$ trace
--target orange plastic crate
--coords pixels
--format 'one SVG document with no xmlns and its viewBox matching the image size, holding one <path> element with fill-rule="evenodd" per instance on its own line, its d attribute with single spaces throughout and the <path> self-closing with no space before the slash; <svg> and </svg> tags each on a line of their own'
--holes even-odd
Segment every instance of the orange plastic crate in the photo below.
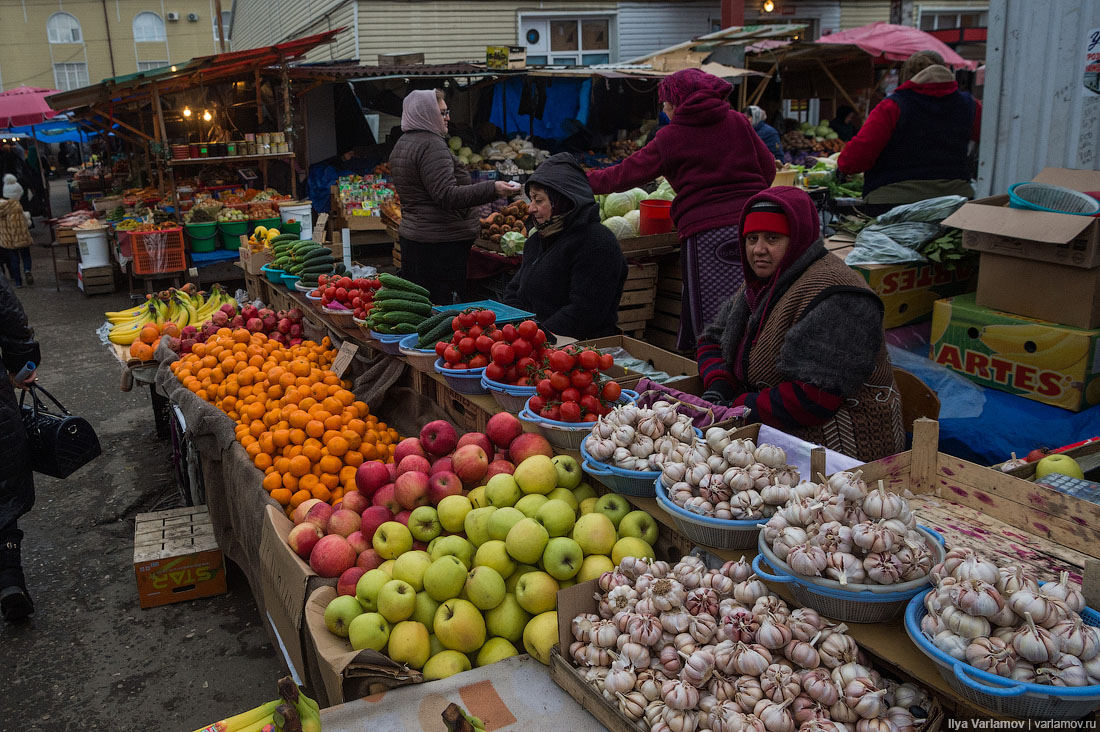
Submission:
<svg viewBox="0 0 1100 732">
<path fill-rule="evenodd" d="M 131 232 L 130 238 L 133 260 L 134 274 L 147 275 L 177 272 L 186 270 L 186 259 L 182 227 L 156 232 Z M 163 235 L 164 241 L 163 246 L 158 246 L 159 235 Z"/>
</svg>

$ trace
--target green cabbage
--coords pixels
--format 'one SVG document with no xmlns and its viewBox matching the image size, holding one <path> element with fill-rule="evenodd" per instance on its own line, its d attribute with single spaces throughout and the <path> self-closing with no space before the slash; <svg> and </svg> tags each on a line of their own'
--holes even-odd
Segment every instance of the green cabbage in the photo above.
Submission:
<svg viewBox="0 0 1100 732">
<path fill-rule="evenodd" d="M 461 157 L 470 157 L 473 153 L 472 149 L 467 146 L 462 146 L 457 150 L 456 154 Z"/>
<path fill-rule="evenodd" d="M 501 245 L 502 253 L 509 256 L 513 256 L 522 252 L 526 242 L 526 238 L 520 232 L 506 232 L 501 238 Z"/>
<path fill-rule="evenodd" d="M 462 146 L 462 139 L 458 136 L 453 136 L 448 139 L 448 146 L 453 152 L 457 152 Z"/>
<path fill-rule="evenodd" d="M 632 231 L 632 235 L 635 236 L 638 234 L 640 222 L 640 210 L 635 210 L 629 212 L 622 217 L 625 220 L 630 224 Z"/>
<path fill-rule="evenodd" d="M 625 192 L 631 199 L 633 203 L 633 208 L 637 208 L 639 203 L 647 197 L 647 192 L 641 188 L 634 188 Z"/>
<path fill-rule="evenodd" d="M 602 224 L 613 232 L 618 240 L 634 236 L 634 231 L 629 221 L 622 216 L 613 216 L 606 219 Z"/>
<path fill-rule="evenodd" d="M 632 197 L 626 192 L 616 193 L 608 194 L 605 200 L 603 208 L 603 212 L 606 218 L 616 217 L 620 217 L 637 207 Z"/>
<path fill-rule="evenodd" d="M 668 188 L 659 188 L 653 193 L 648 195 L 646 200 L 660 200 L 673 201 L 675 194 L 670 187 Z"/>
</svg>

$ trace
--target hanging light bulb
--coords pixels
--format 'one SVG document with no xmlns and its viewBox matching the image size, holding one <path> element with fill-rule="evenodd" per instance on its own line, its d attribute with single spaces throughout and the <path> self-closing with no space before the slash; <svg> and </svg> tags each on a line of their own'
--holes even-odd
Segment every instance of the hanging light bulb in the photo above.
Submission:
<svg viewBox="0 0 1100 732">
<path fill-rule="evenodd" d="M 190 106 L 185 106 L 185 107 L 182 112 L 183 116 L 186 118 L 190 118 L 192 115 L 192 110 L 188 107 Z"/>
<path fill-rule="evenodd" d="M 771 13 L 774 11 L 775 7 L 773 0 L 766 0 L 763 4 L 763 10 L 767 13 Z"/>
<path fill-rule="evenodd" d="M 203 120 L 208 122 L 212 120 L 212 116 L 209 110 L 204 110 L 203 115 Z"/>
</svg>

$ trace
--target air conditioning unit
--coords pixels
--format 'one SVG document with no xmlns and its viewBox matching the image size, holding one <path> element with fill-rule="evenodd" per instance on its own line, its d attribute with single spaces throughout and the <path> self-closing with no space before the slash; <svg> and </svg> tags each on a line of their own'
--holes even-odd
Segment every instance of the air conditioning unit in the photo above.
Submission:
<svg viewBox="0 0 1100 732">
<path fill-rule="evenodd" d="M 189 13 L 187 17 L 188 17 L 189 22 L 197 22 L 199 19 L 199 15 L 196 13 Z"/>
<path fill-rule="evenodd" d="M 169 12 L 165 14 L 168 21 L 179 21 L 179 13 L 175 12 Z"/>
</svg>

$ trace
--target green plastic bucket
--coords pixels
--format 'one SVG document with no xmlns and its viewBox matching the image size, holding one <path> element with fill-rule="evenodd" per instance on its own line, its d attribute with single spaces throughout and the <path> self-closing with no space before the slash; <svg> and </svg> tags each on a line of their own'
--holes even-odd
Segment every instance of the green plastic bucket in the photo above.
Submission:
<svg viewBox="0 0 1100 732">
<path fill-rule="evenodd" d="M 213 222 L 208 223 L 186 224 L 185 229 L 189 243 L 190 250 L 193 252 L 205 253 L 214 251 L 216 247 L 217 223 Z"/>
<path fill-rule="evenodd" d="M 250 231 L 254 231 L 257 226 L 262 226 L 269 229 L 271 228 L 275 228 L 282 232 L 280 225 L 282 223 L 280 217 L 273 217 L 269 218 L 249 220 L 248 227 Z"/>
<path fill-rule="evenodd" d="M 300 234 L 302 229 L 302 224 L 299 222 L 283 222 L 278 228 L 282 234 Z"/>
<path fill-rule="evenodd" d="M 224 249 L 229 250 L 238 250 L 240 246 L 240 236 L 249 234 L 248 221 L 234 221 L 230 222 L 218 222 L 218 230 Z"/>
</svg>

